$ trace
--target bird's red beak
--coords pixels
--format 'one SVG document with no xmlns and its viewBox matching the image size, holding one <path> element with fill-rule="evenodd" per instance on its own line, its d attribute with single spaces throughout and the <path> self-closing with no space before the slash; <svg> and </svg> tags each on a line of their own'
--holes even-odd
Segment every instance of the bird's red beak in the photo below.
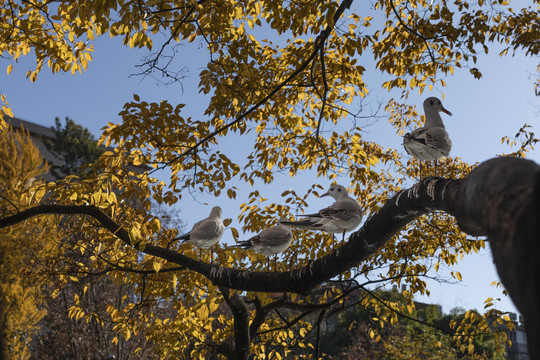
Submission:
<svg viewBox="0 0 540 360">
<path fill-rule="evenodd" d="M 448 110 L 443 107 L 442 106 L 441 111 L 442 111 L 451 116 L 452 116 L 452 113 Z"/>
</svg>

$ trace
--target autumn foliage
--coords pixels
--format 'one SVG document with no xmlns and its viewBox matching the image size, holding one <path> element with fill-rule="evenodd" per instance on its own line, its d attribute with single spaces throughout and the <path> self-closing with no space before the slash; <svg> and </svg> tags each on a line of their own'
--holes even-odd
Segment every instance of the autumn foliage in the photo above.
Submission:
<svg viewBox="0 0 540 360">
<path fill-rule="evenodd" d="M 455 219 L 442 212 L 429 213 L 407 224 L 380 249 L 337 276 L 321 282 L 313 289 L 276 293 L 254 291 L 256 280 L 234 288 L 210 280 L 231 268 L 262 279 L 272 271 L 305 274 L 315 260 L 323 258 L 343 244 L 322 232 L 295 231 L 295 241 L 271 270 L 263 256 L 231 247 L 247 233 L 257 232 L 308 208 L 308 202 L 333 180 L 348 187 L 367 215 L 377 213 L 388 199 L 418 178 L 418 161 L 371 140 L 363 128 L 367 116 L 361 102 L 374 86 L 388 90 L 391 95 L 381 108 L 399 136 L 424 122 L 407 95 L 445 85 L 444 79 L 458 71 L 469 71 L 472 79 L 481 77 L 481 69 L 476 67 L 477 56 L 494 44 L 505 46 L 502 56 L 520 50 L 533 57 L 539 52 L 534 24 L 538 21 L 536 9 L 512 10 L 507 1 L 377 1 L 373 2 L 335 1 L 132 1 L 4 1 L 0 3 L 0 54 L 11 61 L 6 69 L 9 74 L 19 58 L 33 53 L 37 64 L 27 75 L 30 81 L 39 81 L 40 71 L 77 73 L 91 66 L 94 39 L 101 36 L 122 37 L 125 47 L 149 49 L 141 68 L 144 74 L 158 73 L 174 81 L 182 59 L 166 57 L 163 53 L 176 44 L 200 43 L 208 52 L 197 86 L 201 102 L 185 104 L 148 101 L 135 94 L 122 108 L 118 123 L 108 123 L 98 142 L 109 147 L 85 178 L 71 174 L 53 183 L 29 182 L 38 172 L 27 171 L 25 179 L 10 174 L 10 183 L 1 186 L 0 207 L 4 219 L 30 209 L 55 215 L 31 217 L 34 236 L 25 236 L 29 246 L 56 244 L 38 235 L 48 226 L 57 227 L 69 221 L 69 230 L 85 236 L 60 244 L 63 272 L 55 286 L 58 294 L 66 282 L 77 282 L 87 275 L 106 276 L 110 283 L 130 289 L 120 301 L 108 304 L 104 312 L 94 312 L 86 306 L 90 286 L 80 286 L 69 312 L 72 318 L 112 324 L 114 343 L 143 335 L 158 358 L 266 358 L 320 358 L 321 326 L 329 315 L 349 309 L 351 301 L 371 310 L 379 327 L 398 322 L 401 315 L 414 314 L 413 295 L 430 293 L 424 279 L 438 276 L 440 268 L 457 264 L 462 256 L 485 248 L 484 240 L 472 241 L 457 225 Z M 226 214 L 228 229 L 211 262 L 210 253 L 173 241 L 180 229 L 164 225 L 156 210 L 158 206 L 175 206 L 185 212 L 194 206 L 190 193 L 209 193 L 218 199 L 240 197 L 236 214 Z M 461 352 L 473 352 L 474 328 L 489 332 L 488 322 L 511 323 L 487 301 L 487 316 L 468 315 L 451 326 Z M 368 292 L 356 299 L 357 289 L 407 284 L 406 303 L 387 302 Z M 465 178 L 474 167 L 451 155 L 438 163 L 438 177 Z M 292 190 L 280 180 L 310 175 L 312 187 Z M 380 83 L 367 83 L 368 59 L 383 76 Z M 240 158 L 226 142 L 241 141 L 248 154 Z M 1 97 L 2 114 L 11 116 L 8 92 Z M 19 228 L 6 227 L 6 239 L 17 239 Z M 269 199 L 267 193 L 272 186 L 282 197 Z M 21 286 L 16 278 L 1 281 L 14 286 Z M 39 163 L 34 153 L 30 167 L 37 170 Z M 191 117 L 203 105 L 204 117 Z M 158 311 L 165 302 L 175 311 Z M 456 281 L 462 280 L 459 272 L 451 271 Z M 497 343 L 503 347 L 505 339 L 501 334 Z M 85 258 L 74 262 L 74 252 Z M 17 264 L 0 263 L 13 269 Z M 144 350 L 133 348 L 134 356 Z"/>
<path fill-rule="evenodd" d="M 39 329 L 36 324 L 44 315 L 40 293 L 40 276 L 37 276 L 36 269 L 40 266 L 39 261 L 58 252 L 50 238 L 43 235 L 51 228 L 45 219 L 36 219 L 24 224 L 0 230 L 0 354 L 6 359 L 27 359 L 30 354 L 29 343 Z M 37 148 L 31 141 L 28 133 L 2 130 L 0 134 L 0 185 L 2 201 L 2 213 L 10 212 L 34 202 L 28 196 L 28 189 L 40 182 L 40 177 L 47 169 Z"/>
</svg>

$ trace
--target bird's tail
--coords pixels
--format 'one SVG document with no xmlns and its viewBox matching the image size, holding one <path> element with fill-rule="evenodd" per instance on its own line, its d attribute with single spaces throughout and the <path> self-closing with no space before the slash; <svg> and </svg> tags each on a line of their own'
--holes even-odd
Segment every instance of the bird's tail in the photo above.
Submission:
<svg viewBox="0 0 540 360">
<path fill-rule="evenodd" d="M 190 232 L 187 233 L 181 236 L 177 237 L 174 239 L 172 240 L 175 241 L 180 240 L 184 242 L 188 240 L 190 240 Z"/>
<path fill-rule="evenodd" d="M 244 249 L 248 249 L 253 247 L 253 246 L 250 240 L 246 240 L 244 241 L 240 241 L 235 245 L 233 246 L 238 247 L 240 247 Z"/>
<path fill-rule="evenodd" d="M 302 219 L 298 221 L 281 221 L 281 225 L 282 224 L 289 226 L 301 228 L 309 228 L 314 225 L 312 224 L 314 223 L 312 219 L 306 218 L 307 219 Z"/>
</svg>

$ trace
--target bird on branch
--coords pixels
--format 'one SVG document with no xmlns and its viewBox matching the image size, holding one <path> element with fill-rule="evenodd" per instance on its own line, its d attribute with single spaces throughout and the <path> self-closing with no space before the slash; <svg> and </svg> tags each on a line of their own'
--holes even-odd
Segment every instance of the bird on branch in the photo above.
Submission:
<svg viewBox="0 0 540 360">
<path fill-rule="evenodd" d="M 408 154 L 420 160 L 420 178 L 422 175 L 422 161 L 435 161 L 435 170 L 437 174 L 437 161 L 440 157 L 449 155 L 451 149 L 452 143 L 446 130 L 440 114 L 440 111 L 452 116 L 451 112 L 444 108 L 441 101 L 435 97 L 429 97 L 424 101 L 423 106 L 425 114 L 425 124 L 424 126 L 404 135 L 403 140 L 403 145 Z"/>
<path fill-rule="evenodd" d="M 342 233 L 344 238 L 346 232 L 354 230 L 361 223 L 363 216 L 363 211 L 357 201 L 349 196 L 346 187 L 339 185 L 332 185 L 327 192 L 321 195 L 321 197 L 330 196 L 337 200 L 330 206 L 320 210 L 314 214 L 303 215 L 303 218 L 298 221 L 284 221 L 283 224 L 299 228 L 314 230 L 322 230 L 333 234 L 338 233 Z"/>
<path fill-rule="evenodd" d="M 239 242 L 237 246 L 246 249 L 252 249 L 259 253 L 268 257 L 274 256 L 274 267 L 276 267 L 277 254 L 284 252 L 292 244 L 293 236 L 291 229 L 283 223 L 287 219 L 282 218 L 277 225 L 262 231 L 257 235 L 247 240 Z"/>
<path fill-rule="evenodd" d="M 208 217 L 195 223 L 191 231 L 181 236 L 174 239 L 175 240 L 181 240 L 185 243 L 189 243 L 194 245 L 201 249 L 208 249 L 217 243 L 223 235 L 225 228 L 221 217 L 222 215 L 222 209 L 218 206 L 214 206 L 211 211 Z"/>
</svg>

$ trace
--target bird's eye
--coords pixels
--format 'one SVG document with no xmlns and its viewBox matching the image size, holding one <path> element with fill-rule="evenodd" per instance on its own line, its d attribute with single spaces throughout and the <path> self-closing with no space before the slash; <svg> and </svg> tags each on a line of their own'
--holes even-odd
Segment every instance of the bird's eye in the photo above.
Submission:
<svg viewBox="0 0 540 360">
<path fill-rule="evenodd" d="M 340 193 L 341 189 L 340 188 L 337 189 Z"/>
<path fill-rule="evenodd" d="M 334 190 L 333 186 L 330 190 L 330 191 L 334 191 Z"/>
<path fill-rule="evenodd" d="M 438 105 L 441 105 L 441 101 L 438 101 Z"/>
<path fill-rule="evenodd" d="M 434 101 L 430 100 L 430 105 L 433 106 L 433 102 Z"/>
</svg>

